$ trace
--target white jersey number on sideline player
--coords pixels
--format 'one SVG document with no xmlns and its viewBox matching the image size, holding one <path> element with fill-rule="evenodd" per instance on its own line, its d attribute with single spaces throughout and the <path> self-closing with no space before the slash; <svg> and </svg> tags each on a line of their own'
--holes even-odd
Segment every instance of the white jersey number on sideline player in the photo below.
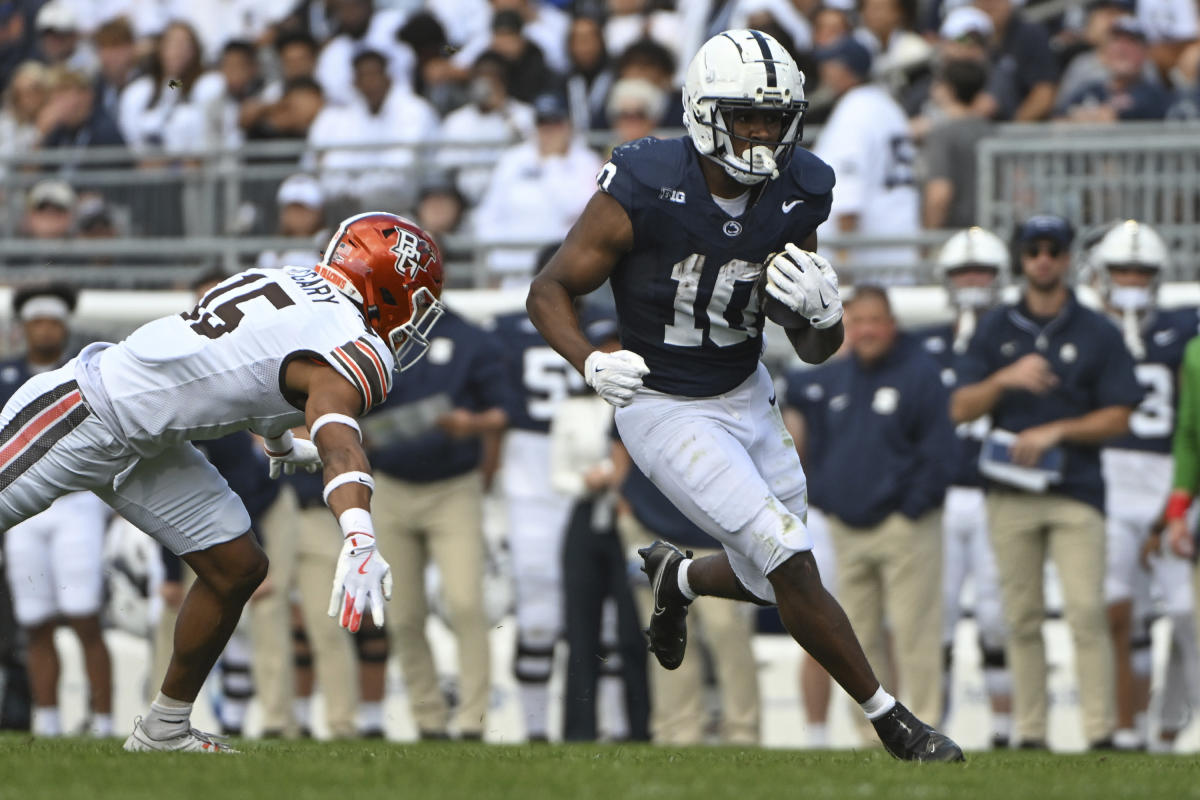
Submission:
<svg viewBox="0 0 1200 800">
<path fill-rule="evenodd" d="M 560 402 L 566 398 L 572 390 L 581 390 L 584 385 L 582 377 L 551 347 L 531 347 L 525 351 L 523 359 L 523 382 L 530 395 L 527 401 L 527 411 L 531 419 L 541 422 L 549 421 Z"/>
<path fill-rule="evenodd" d="M 1132 414 L 1130 420 L 1130 432 L 1139 438 L 1158 438 L 1170 436 L 1173 430 L 1175 419 L 1173 378 L 1170 370 L 1163 364 L 1147 364 L 1135 365 L 1135 371 L 1138 381 L 1147 391 L 1142 401 Z"/>
</svg>

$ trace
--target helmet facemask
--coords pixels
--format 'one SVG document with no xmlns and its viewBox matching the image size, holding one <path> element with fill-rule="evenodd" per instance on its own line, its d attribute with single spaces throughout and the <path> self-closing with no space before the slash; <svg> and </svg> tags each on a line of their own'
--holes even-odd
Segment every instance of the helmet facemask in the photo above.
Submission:
<svg viewBox="0 0 1200 800">
<path fill-rule="evenodd" d="M 799 101 L 799 110 L 783 111 L 770 106 L 759 106 L 752 103 L 743 104 L 722 101 L 713 103 L 712 123 L 705 123 L 711 128 L 715 146 L 714 153 L 705 155 L 721 165 L 728 174 L 740 183 L 753 185 L 779 176 L 779 167 L 786 163 L 799 138 L 806 101 Z M 735 135 L 733 121 L 737 114 L 749 109 L 760 110 L 766 113 L 779 113 L 781 137 L 778 141 L 747 139 Z"/>
<path fill-rule="evenodd" d="M 406 322 L 387 331 L 386 338 L 395 355 L 397 372 L 402 372 L 417 363 L 427 351 L 430 342 L 429 333 L 445 311 L 445 307 L 427 287 L 421 287 L 410 296 L 411 314 Z"/>
</svg>

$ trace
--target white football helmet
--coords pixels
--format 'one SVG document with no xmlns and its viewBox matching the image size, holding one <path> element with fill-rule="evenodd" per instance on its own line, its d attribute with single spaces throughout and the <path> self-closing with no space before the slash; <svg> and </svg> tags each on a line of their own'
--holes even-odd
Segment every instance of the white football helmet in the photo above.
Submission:
<svg viewBox="0 0 1200 800">
<path fill-rule="evenodd" d="M 721 165 L 728 174 L 742 184 L 753 185 L 777 176 L 800 137 L 802 119 L 807 105 L 804 95 L 804 76 L 791 56 L 773 37 L 756 30 L 739 29 L 726 31 L 713 37 L 702 46 L 689 65 L 683 90 L 684 124 L 698 152 Z M 743 155 L 733 141 L 731 112 L 738 109 L 760 109 L 781 112 L 781 140 L 772 142 L 757 142 Z"/>
<path fill-rule="evenodd" d="M 1011 281 L 1011 254 L 1008 247 L 996 234 L 979 227 L 972 227 L 955 233 L 943 246 L 935 263 L 935 273 L 947 291 L 951 304 L 957 311 L 953 348 L 956 353 L 964 353 L 975 331 L 978 314 L 999 304 L 1001 291 Z M 987 285 L 958 285 L 953 279 L 954 272 L 967 269 L 991 270 L 995 275 Z"/>
<path fill-rule="evenodd" d="M 1145 312 L 1154 307 L 1164 271 L 1169 265 L 1170 258 L 1167 246 L 1160 234 L 1149 225 L 1133 220 L 1127 220 L 1110 228 L 1092 250 L 1088 258 L 1094 285 L 1106 306 L 1117 311 Z M 1150 273 L 1150 280 L 1147 287 L 1113 285 L 1111 270 L 1115 268 L 1133 269 Z"/>
<path fill-rule="evenodd" d="M 1009 284 L 1011 279 L 1011 253 L 1004 241 L 994 233 L 979 227 L 972 227 L 955 233 L 943 246 L 939 253 L 935 266 L 935 274 L 945 287 L 952 303 L 956 308 L 988 309 L 999 302 L 1001 290 Z M 955 286 L 949 278 L 955 271 L 968 268 L 989 269 L 995 271 L 995 278 L 989 286 Z"/>
</svg>

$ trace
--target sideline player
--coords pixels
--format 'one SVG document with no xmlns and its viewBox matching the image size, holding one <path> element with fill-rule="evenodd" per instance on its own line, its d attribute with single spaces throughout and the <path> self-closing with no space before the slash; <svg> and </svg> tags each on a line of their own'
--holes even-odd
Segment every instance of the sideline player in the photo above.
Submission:
<svg viewBox="0 0 1200 800">
<path fill-rule="evenodd" d="M 795 149 L 804 110 L 803 77 L 790 55 L 773 38 L 754 30 L 730 30 L 709 39 L 690 64 L 684 89 L 685 123 L 690 136 L 669 140 L 641 139 L 618 148 L 598 176 L 599 188 L 556 255 L 532 284 L 527 304 L 531 319 L 546 338 L 616 410 L 616 425 L 633 460 L 679 509 L 724 546 L 723 554 L 692 560 L 663 542 L 643 551 L 656 609 L 648 630 L 651 648 L 665 668 L 678 667 L 685 649 L 687 604 L 700 594 L 778 605 L 785 627 L 860 704 L 891 754 L 911 760 L 962 760 L 959 746 L 915 717 L 880 686 L 840 606 L 822 587 L 805 525 L 806 487 L 799 459 L 779 413 L 770 376 L 758 360 L 762 348 L 760 279 L 766 271 L 766 292 L 800 319 L 786 333 L 796 352 L 808 362 L 823 362 L 842 342 L 841 309 L 834 269 L 816 254 L 816 228 L 829 214 L 834 176 L 829 167 L 807 151 Z M 612 353 L 596 352 L 582 333 L 571 301 L 611 279 L 625 349 Z"/>
<path fill-rule="evenodd" d="M 94 737 L 112 736 L 111 702 L 112 696 L 111 659 L 102 635 L 100 613 L 104 592 L 102 554 L 109 511 L 90 491 L 61 496 L 48 510 L 11 528 L 4 538 L 4 566 L 12 597 L 15 620 L 28 632 L 28 668 L 33 705 L 32 734 L 41 737 L 60 736 L 62 731 L 57 702 L 60 664 L 54 641 L 55 631 L 61 624 L 71 628 L 80 641 L 89 691 L 91 716 L 87 732 Z M 21 322 L 26 346 L 25 355 L 0 363 L 0 397 L 6 402 L 31 376 L 60 367 L 66 360 L 70 332 L 67 324 L 76 304 L 76 292 L 66 285 L 48 285 L 17 290 L 13 300 L 14 315 Z"/>
<path fill-rule="evenodd" d="M 238 621 L 245 602 L 267 573 L 267 558 L 250 532 L 250 518 L 241 502 L 192 442 L 247 428 L 264 436 L 273 474 L 324 463 L 325 499 L 346 535 L 335 575 L 330 614 L 354 632 L 368 604 L 378 625 L 391 588 L 390 567 L 376 549 L 369 506 L 373 482 L 355 418 L 381 403 L 390 388 L 393 368 L 406 369 L 424 354 L 430 329 L 441 315 L 442 263 L 434 241 L 414 223 L 389 213 L 366 213 L 344 220 L 317 266 L 240 272 L 208 291 L 192 311 L 148 322 L 119 344 L 95 343 L 62 368 L 32 378 L 0 412 L 0 527 L 8 527 L 45 509 L 54 499 L 70 491 L 91 490 L 131 522 L 184 559 L 198 576 L 178 613 L 174 652 L 158 695 L 125 743 L 125 749 L 224 752 L 230 749 L 189 725 L 192 703 Z M 293 438 L 289 429 L 306 423 L 314 441 Z"/>
<path fill-rule="evenodd" d="M 514 669 L 522 704 L 526 736 L 531 742 L 548 740 L 549 686 L 553 671 L 555 646 L 563 632 L 562 546 L 573 500 L 553 489 L 550 477 L 550 422 L 561 401 L 585 388 L 583 379 L 543 338 L 523 311 L 499 315 L 494 321 L 494 332 L 505 348 L 512 385 L 520 387 L 508 412 L 509 427 L 504 437 L 501 464 L 515 592 L 515 609 L 518 629 Z M 584 304 L 579 311 L 585 322 L 600 315 Z"/>
<path fill-rule="evenodd" d="M 985 686 L 992 710 L 992 748 L 1007 748 L 1011 737 L 1011 678 L 1006 665 L 1004 650 L 1005 631 L 997 570 L 988 532 L 986 500 L 977 463 L 981 445 L 991 426 L 990 416 L 956 427 L 963 446 L 954 482 L 947 492 L 943 512 L 943 634 L 946 702 L 945 718 L 950 716 L 952 652 L 955 630 L 961 615 L 961 596 L 966 577 L 973 578 L 974 608 Z M 940 250 L 934 269 L 947 291 L 956 316 L 953 322 L 916 331 L 914 335 L 941 365 L 943 381 L 951 391 L 957 384 L 956 361 L 965 353 L 979 317 L 1001 302 L 1001 292 L 1011 281 L 1011 252 L 1000 237 L 977 226 L 955 233 Z"/>
<path fill-rule="evenodd" d="M 1135 373 L 1146 394 L 1130 418 L 1130 434 L 1107 443 L 1101 454 L 1106 492 L 1107 566 L 1105 586 L 1110 629 L 1116 657 L 1116 701 L 1117 723 L 1113 744 L 1119 749 L 1146 748 L 1145 713 L 1149 703 L 1151 656 L 1152 588 L 1159 590 L 1164 611 L 1172 623 L 1171 655 L 1166 676 L 1159 741 L 1170 742 L 1187 722 L 1189 701 L 1196 696 L 1196 645 L 1188 562 L 1155 546 L 1158 537 L 1151 536 L 1170 491 L 1173 465 L 1171 451 L 1176 415 L 1177 379 L 1187 344 L 1197 333 L 1200 321 L 1195 308 L 1158 309 L 1157 292 L 1170 256 L 1165 242 L 1152 227 L 1130 219 L 1111 228 L 1090 253 L 1088 265 L 1106 311 L 1122 329 L 1135 363 Z M 1148 573 L 1139 555 L 1153 551 Z"/>
</svg>

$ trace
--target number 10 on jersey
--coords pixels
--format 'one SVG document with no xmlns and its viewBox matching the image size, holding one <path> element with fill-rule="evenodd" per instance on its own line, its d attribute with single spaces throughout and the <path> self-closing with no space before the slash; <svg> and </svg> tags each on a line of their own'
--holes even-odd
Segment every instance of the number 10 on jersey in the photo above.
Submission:
<svg viewBox="0 0 1200 800">
<path fill-rule="evenodd" d="M 704 345 L 706 333 L 708 341 L 719 347 L 729 347 L 757 337 L 760 329 L 759 314 L 754 288 L 762 271 L 762 265 L 735 258 L 722 265 L 718 271 L 707 307 L 701 310 L 696 307 L 706 258 L 703 254 L 693 254 L 673 265 L 671 279 L 676 283 L 673 323 L 665 326 L 664 343 L 675 346 L 696 347 Z"/>
</svg>

